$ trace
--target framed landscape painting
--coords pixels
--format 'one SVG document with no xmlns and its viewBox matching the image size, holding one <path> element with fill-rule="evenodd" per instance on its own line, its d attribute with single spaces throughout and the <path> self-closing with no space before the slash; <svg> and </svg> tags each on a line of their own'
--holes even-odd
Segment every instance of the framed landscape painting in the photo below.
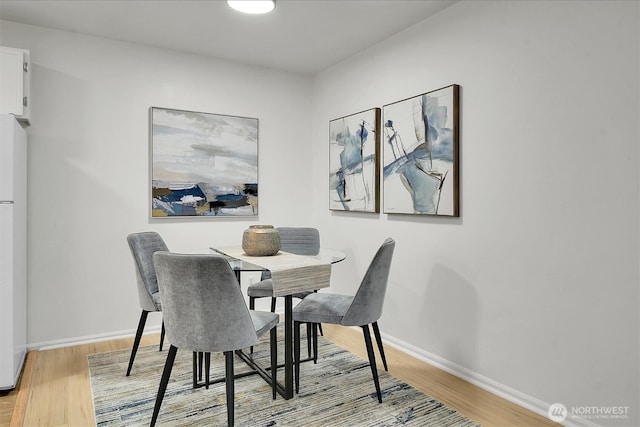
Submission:
<svg viewBox="0 0 640 427">
<path fill-rule="evenodd" d="M 383 156 L 383 186 L 384 194 L 383 213 L 417 214 L 459 217 L 459 85 L 452 85 L 440 89 L 397 102 L 383 106 L 384 131 Z"/>
<path fill-rule="evenodd" d="M 329 206 L 331 210 L 368 212 L 379 212 L 379 156 L 380 134 L 379 130 L 380 116 L 380 108 L 376 108 L 333 120 L 329 122 L 329 188 L 330 197 Z"/>
<path fill-rule="evenodd" d="M 152 218 L 187 217 L 258 216 L 258 119 L 243 117 L 151 107 L 150 111 L 151 167 L 151 214 Z"/>
</svg>

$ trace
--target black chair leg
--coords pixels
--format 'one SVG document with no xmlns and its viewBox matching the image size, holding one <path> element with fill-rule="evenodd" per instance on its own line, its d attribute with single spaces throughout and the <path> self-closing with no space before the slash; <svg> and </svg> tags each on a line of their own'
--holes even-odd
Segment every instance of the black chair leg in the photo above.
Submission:
<svg viewBox="0 0 640 427">
<path fill-rule="evenodd" d="M 228 422 L 228 426 L 230 427 L 234 426 L 234 358 L 234 351 L 224 351 L 225 357 L 225 368 L 226 374 L 225 378 L 226 388 L 227 412 Z"/>
<path fill-rule="evenodd" d="M 271 359 L 272 393 L 273 400 L 275 400 L 277 392 L 276 386 L 277 380 L 277 328 L 275 327 L 270 330 L 270 349 L 271 353 L 270 355 Z"/>
<path fill-rule="evenodd" d="M 301 322 L 295 321 L 294 324 L 294 358 L 295 376 L 294 374 L 295 380 L 295 389 L 296 393 L 299 393 L 300 364 L 300 326 Z"/>
<path fill-rule="evenodd" d="M 165 334 L 165 330 L 164 321 L 162 322 L 161 333 L 159 349 L 160 353 L 163 349 L 163 345 Z"/>
<path fill-rule="evenodd" d="M 203 361 L 204 353 L 202 352 L 198 352 L 198 380 L 201 381 L 202 381 L 203 366 Z"/>
<path fill-rule="evenodd" d="M 193 389 L 197 388 L 198 379 L 197 378 L 197 352 L 194 351 L 192 357 L 192 361 L 193 385 Z"/>
<path fill-rule="evenodd" d="M 131 353 L 127 371 L 125 376 L 129 376 L 132 368 L 133 364 L 140 342 L 148 314 L 148 311 L 143 310 L 140 317 L 138 326 Z"/>
<path fill-rule="evenodd" d="M 318 352 L 318 323 L 313 323 L 312 326 L 312 332 L 313 352 L 313 356 L 314 364 L 317 364 Z"/>
<path fill-rule="evenodd" d="M 273 297 L 271 299 L 271 312 L 273 313 L 275 312 L 276 304 L 276 299 L 277 298 Z"/>
<path fill-rule="evenodd" d="M 212 353 L 209 352 L 205 353 L 205 388 L 207 389 L 209 388 L 210 378 L 210 364 L 211 354 Z"/>
<path fill-rule="evenodd" d="M 255 297 L 250 297 L 249 300 L 249 306 L 250 310 L 254 310 L 255 308 Z M 253 346 L 250 346 L 250 354 L 253 354 L 254 351 Z"/>
<path fill-rule="evenodd" d="M 372 323 L 374 333 L 377 343 L 378 347 L 383 363 L 385 371 L 389 371 L 388 370 L 385 354 L 384 351 L 381 337 L 379 329 L 377 322 L 373 322 L 373 325 Z"/>
<path fill-rule="evenodd" d="M 324 336 L 322 328 L 321 323 L 318 323 L 320 334 L 320 335 Z M 315 293 L 316 293 L 319 291 L 317 290 L 312 291 Z"/>
<path fill-rule="evenodd" d="M 377 368 L 375 360 L 375 356 L 371 339 L 370 331 L 368 325 L 362 326 L 364 334 L 365 342 L 367 350 L 369 360 L 374 382 L 379 403 L 382 403 L 381 393 L 377 371 Z"/>
<path fill-rule="evenodd" d="M 169 379 L 175 359 L 177 351 L 177 348 L 171 345 L 167 356 L 155 403 L 152 419 L 150 425 L 151 427 L 155 426 L 164 395 L 168 384 Z"/>
<path fill-rule="evenodd" d="M 307 343 L 308 357 L 312 357 L 312 328 L 314 324 L 308 321 L 307 326 Z"/>
</svg>

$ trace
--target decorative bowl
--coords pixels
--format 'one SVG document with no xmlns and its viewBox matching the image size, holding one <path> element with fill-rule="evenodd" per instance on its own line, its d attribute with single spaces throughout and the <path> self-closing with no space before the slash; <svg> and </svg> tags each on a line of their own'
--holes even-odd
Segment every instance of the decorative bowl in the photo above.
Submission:
<svg viewBox="0 0 640 427">
<path fill-rule="evenodd" d="M 279 231 L 271 225 L 252 225 L 243 232 L 242 247 L 247 256 L 272 256 L 277 254 L 282 246 Z"/>
</svg>

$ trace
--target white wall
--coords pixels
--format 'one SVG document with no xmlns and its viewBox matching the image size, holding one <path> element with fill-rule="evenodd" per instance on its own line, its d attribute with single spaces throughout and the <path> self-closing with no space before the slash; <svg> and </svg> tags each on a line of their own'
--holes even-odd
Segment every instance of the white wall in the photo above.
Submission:
<svg viewBox="0 0 640 427">
<path fill-rule="evenodd" d="M 560 402 L 568 408 L 586 406 L 629 406 L 629 417 L 619 423 L 638 426 L 639 348 L 639 13 L 638 2 L 461 2 L 315 77 L 313 103 L 314 157 L 320 159 L 314 171 L 314 206 L 324 238 L 348 250 L 353 262 L 335 277 L 334 291 L 351 293 L 375 250 L 387 235 L 396 238 L 397 244 L 381 330 L 426 358 L 443 361 L 452 369 L 490 384 L 546 413 L 549 403 Z M 328 121 L 455 83 L 461 85 L 461 217 L 456 219 L 333 212 L 328 211 Z M 596 423 L 615 424 L 614 420 L 592 419 Z"/>
<path fill-rule="evenodd" d="M 349 259 L 333 268 L 333 291 L 353 292 L 377 247 L 387 235 L 398 240 L 381 328 L 390 341 L 465 373 L 545 411 L 544 403 L 561 402 L 568 406 L 631 406 L 629 424 L 638 424 L 640 174 L 638 2 L 461 2 L 314 78 L 246 67 L 200 57 L 0 21 L 0 44 L 30 49 L 33 57 L 33 115 L 30 133 L 30 203 L 29 342 L 33 345 L 134 331 L 139 311 L 133 281 L 133 266 L 124 238 L 130 231 L 158 230 L 174 251 L 235 242 L 250 223 L 318 224 L 326 245 L 347 251 Z M 328 120 L 392 102 L 453 83 L 461 84 L 461 217 L 457 219 L 329 212 L 328 207 Z M 259 220 L 152 221 L 148 219 L 148 106 L 155 106 L 258 117 L 260 121 L 260 168 L 261 212 Z"/>
<path fill-rule="evenodd" d="M 170 249 L 178 251 L 206 248 L 213 244 L 237 244 L 247 226 L 254 223 L 294 224 L 311 218 L 308 165 L 311 86 L 309 77 L 242 66 L 200 57 L 2 21 L 0 33 L 1 44 L 31 50 L 33 76 L 32 125 L 29 129 L 29 309 L 28 340 L 31 345 L 48 344 L 136 330 L 139 313 L 133 263 L 125 238 L 128 233 L 147 230 L 160 231 Z M 259 218 L 203 220 L 149 220 L 149 110 L 150 106 L 164 107 L 259 118 L 259 175 L 260 195 Z M 161 317 L 153 314 L 148 323 L 158 327 Z"/>
</svg>

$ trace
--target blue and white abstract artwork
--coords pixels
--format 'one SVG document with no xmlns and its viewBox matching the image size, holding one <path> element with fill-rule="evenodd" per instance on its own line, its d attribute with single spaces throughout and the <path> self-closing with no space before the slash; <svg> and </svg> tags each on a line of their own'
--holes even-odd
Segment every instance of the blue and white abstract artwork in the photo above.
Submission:
<svg viewBox="0 0 640 427">
<path fill-rule="evenodd" d="M 383 213 L 421 214 L 459 217 L 458 149 L 459 85 L 452 85 L 447 87 L 391 104 L 383 106 L 384 133 L 383 152 L 383 188 L 384 192 Z"/>
<path fill-rule="evenodd" d="M 380 108 L 376 108 L 333 120 L 329 122 L 329 167 L 330 171 L 329 178 L 330 210 L 370 212 L 379 212 L 379 156 L 378 152 L 379 148 L 380 133 L 378 127 L 380 120 Z"/>
<path fill-rule="evenodd" d="M 172 217 L 258 216 L 258 119 L 151 107 L 151 114 L 152 218 Z"/>
</svg>

